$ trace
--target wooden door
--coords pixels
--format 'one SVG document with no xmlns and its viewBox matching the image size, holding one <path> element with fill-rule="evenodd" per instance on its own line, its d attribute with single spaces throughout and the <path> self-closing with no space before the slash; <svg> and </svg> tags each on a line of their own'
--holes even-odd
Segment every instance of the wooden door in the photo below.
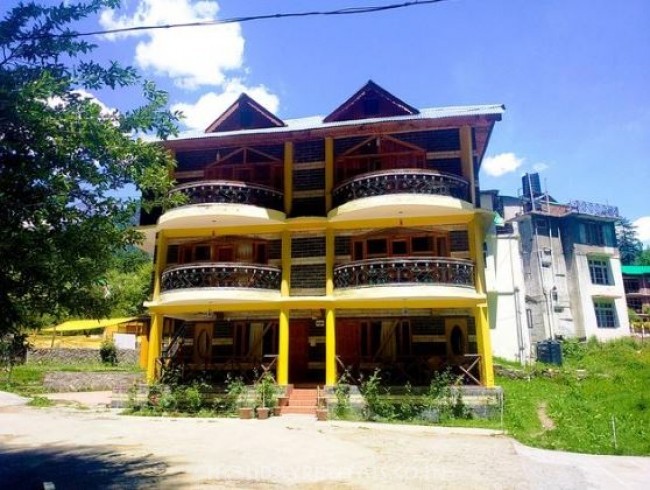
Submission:
<svg viewBox="0 0 650 490">
<path fill-rule="evenodd" d="M 194 327 L 193 358 L 193 363 L 198 364 L 208 364 L 211 362 L 212 352 L 213 323 L 196 323 Z"/>
<path fill-rule="evenodd" d="M 347 367 L 354 367 L 358 366 L 360 358 L 360 322 L 356 320 L 337 320 L 336 329 L 336 352 L 343 364 Z M 340 369 L 339 365 L 336 369 Z"/>
<path fill-rule="evenodd" d="M 309 347 L 308 341 L 309 333 L 309 326 L 310 320 L 291 320 L 289 328 L 289 383 L 299 383 L 308 380 L 308 365 L 309 357 L 308 353 Z"/>
</svg>

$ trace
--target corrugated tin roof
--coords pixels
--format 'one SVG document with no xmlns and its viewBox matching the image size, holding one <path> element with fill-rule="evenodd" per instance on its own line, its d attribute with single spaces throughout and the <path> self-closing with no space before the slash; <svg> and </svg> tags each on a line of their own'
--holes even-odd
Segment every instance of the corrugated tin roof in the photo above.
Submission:
<svg viewBox="0 0 650 490">
<path fill-rule="evenodd" d="M 472 116 L 501 116 L 505 111 L 505 106 L 497 104 L 490 105 L 455 106 L 420 109 L 420 114 L 372 118 L 333 122 L 327 123 L 323 122 L 324 116 L 314 116 L 296 119 L 284 119 L 286 126 L 274 128 L 250 129 L 217 133 L 205 133 L 201 131 L 190 131 L 181 133 L 176 137 L 170 138 L 169 141 L 226 137 L 235 135 L 258 134 L 265 134 L 316 129 L 378 123 L 382 122 L 433 119 L 441 119 Z"/>
<path fill-rule="evenodd" d="M 621 267 L 623 275 L 650 275 L 650 266 L 625 265 Z"/>
</svg>

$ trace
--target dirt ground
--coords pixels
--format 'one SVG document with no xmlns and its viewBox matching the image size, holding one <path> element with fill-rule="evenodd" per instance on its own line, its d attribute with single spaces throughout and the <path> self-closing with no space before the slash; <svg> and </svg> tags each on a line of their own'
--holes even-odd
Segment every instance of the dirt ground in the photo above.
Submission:
<svg viewBox="0 0 650 490">
<path fill-rule="evenodd" d="M 85 395 L 84 402 L 91 408 L 79 409 L 80 405 L 37 408 L 16 405 L 0 407 L 0 488 L 43 488 L 43 482 L 52 482 L 56 489 L 79 488 L 229 488 L 362 489 L 471 488 L 522 489 L 646 488 L 650 477 L 650 458 L 591 456 L 538 450 L 524 447 L 507 437 L 491 431 L 344 422 L 318 422 L 306 416 L 283 416 L 266 420 L 154 418 L 122 416 L 95 403 L 101 396 Z"/>
</svg>

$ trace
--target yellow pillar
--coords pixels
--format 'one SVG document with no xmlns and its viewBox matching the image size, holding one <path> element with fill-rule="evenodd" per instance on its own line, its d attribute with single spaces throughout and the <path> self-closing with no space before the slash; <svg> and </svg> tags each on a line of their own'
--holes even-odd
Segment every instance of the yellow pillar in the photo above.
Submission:
<svg viewBox="0 0 650 490">
<path fill-rule="evenodd" d="M 326 212 L 329 212 L 332 208 L 332 192 L 334 181 L 334 143 L 333 138 L 327 137 L 325 140 L 325 194 Z"/>
<path fill-rule="evenodd" d="M 284 147 L 284 169 L 283 173 L 284 179 L 284 207 L 286 215 L 290 215 L 292 206 L 293 178 L 293 142 L 285 142 Z"/>
<path fill-rule="evenodd" d="M 475 271 L 474 269 L 475 287 L 478 294 L 485 294 L 485 262 L 483 252 L 484 232 L 480 220 L 475 216 L 468 224 L 468 239 L 471 259 L 474 261 Z"/>
<path fill-rule="evenodd" d="M 336 345 L 336 329 L 335 331 L 336 320 L 335 309 L 326 309 L 326 351 L 325 355 L 326 381 L 326 386 L 332 386 L 336 385 L 337 381 Z"/>
<path fill-rule="evenodd" d="M 475 182 L 473 150 L 472 137 L 472 128 L 469 126 L 461 126 L 460 131 L 460 147 L 461 167 L 464 178 L 468 180 L 469 184 L 469 193 L 470 201 L 476 205 Z"/>
<path fill-rule="evenodd" d="M 278 355 L 276 375 L 278 385 L 288 385 L 289 355 L 289 315 L 288 310 L 283 309 L 280 311 L 279 322 L 278 345 Z"/>
<path fill-rule="evenodd" d="M 473 308 L 474 312 L 478 350 L 480 355 L 480 364 L 481 381 L 484 387 L 494 387 L 494 375 L 492 353 L 490 335 L 489 323 L 486 306 Z"/>
<path fill-rule="evenodd" d="M 148 332 L 143 325 L 142 328 L 143 330 L 139 336 L 140 342 L 140 347 L 139 364 L 142 369 L 148 369 L 148 357 L 149 343 Z"/>
<path fill-rule="evenodd" d="M 281 278 L 281 296 L 286 297 L 290 295 L 291 281 L 291 235 L 289 231 L 283 231 L 281 237 L 281 265 L 282 269 Z"/>
<path fill-rule="evenodd" d="M 333 271 L 335 259 L 335 237 L 334 230 L 328 229 L 326 232 L 326 295 L 330 296 L 334 293 Z"/>
<path fill-rule="evenodd" d="M 149 332 L 149 345 L 147 363 L 147 381 L 152 384 L 156 379 L 156 363 L 161 354 L 162 330 L 163 316 L 157 313 L 151 314 L 151 324 Z"/>
<path fill-rule="evenodd" d="M 162 230 L 156 235 L 155 258 L 153 299 L 155 300 L 159 298 L 161 290 L 161 276 L 166 264 L 165 265 L 167 252 L 166 249 L 167 241 L 163 234 Z"/>
</svg>

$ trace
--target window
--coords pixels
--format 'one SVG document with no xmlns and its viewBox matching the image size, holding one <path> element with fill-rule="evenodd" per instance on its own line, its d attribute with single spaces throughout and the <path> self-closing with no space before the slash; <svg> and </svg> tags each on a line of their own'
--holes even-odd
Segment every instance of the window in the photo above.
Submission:
<svg viewBox="0 0 650 490">
<path fill-rule="evenodd" d="M 598 328 L 617 328 L 618 326 L 616 311 L 613 301 L 603 300 L 594 301 L 594 306 L 597 324 Z"/>
<path fill-rule="evenodd" d="M 179 250 L 179 246 L 177 245 L 170 245 L 167 250 L 167 258 L 166 262 L 169 264 L 174 264 L 178 262 Z"/>
<path fill-rule="evenodd" d="M 610 279 L 609 268 L 609 264 L 607 258 L 588 258 L 588 265 L 592 284 L 603 285 L 611 285 L 612 283 Z"/>
<path fill-rule="evenodd" d="M 413 253 L 424 253 L 433 251 L 433 247 L 432 238 L 427 236 L 423 236 L 419 237 L 412 237 L 412 249 Z"/>
<path fill-rule="evenodd" d="M 387 244 L 386 239 L 369 239 L 367 242 L 367 256 L 387 255 Z"/>
<path fill-rule="evenodd" d="M 608 243 L 606 243 L 605 238 L 605 234 L 603 230 L 603 225 L 600 223 L 580 223 L 579 227 L 580 235 L 580 242 L 584 244 L 600 246 L 608 245 L 613 247 L 613 244 L 609 243 L 609 236 L 608 239 Z"/>
<path fill-rule="evenodd" d="M 204 261 L 209 261 L 210 259 L 210 255 L 211 249 L 210 245 L 197 245 L 195 248 L 195 256 L 194 260 L 197 262 Z"/>
<path fill-rule="evenodd" d="M 408 250 L 407 241 L 405 240 L 395 240 L 393 241 L 392 242 L 392 254 L 395 255 L 406 255 L 408 254 Z"/>
</svg>

